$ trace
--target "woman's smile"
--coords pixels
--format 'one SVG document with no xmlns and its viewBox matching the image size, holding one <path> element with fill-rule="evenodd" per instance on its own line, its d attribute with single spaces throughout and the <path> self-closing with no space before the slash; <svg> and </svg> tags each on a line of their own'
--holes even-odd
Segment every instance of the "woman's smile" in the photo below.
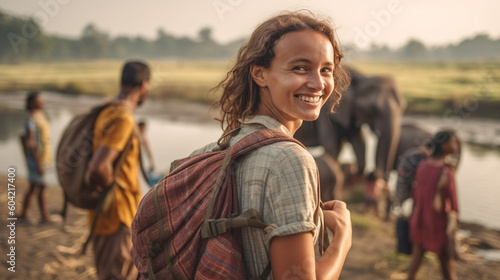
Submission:
<svg viewBox="0 0 500 280">
<path fill-rule="evenodd" d="M 322 98 L 321 96 L 311 96 L 301 95 L 297 95 L 296 98 L 307 103 L 319 104 L 319 103 Z"/>
</svg>

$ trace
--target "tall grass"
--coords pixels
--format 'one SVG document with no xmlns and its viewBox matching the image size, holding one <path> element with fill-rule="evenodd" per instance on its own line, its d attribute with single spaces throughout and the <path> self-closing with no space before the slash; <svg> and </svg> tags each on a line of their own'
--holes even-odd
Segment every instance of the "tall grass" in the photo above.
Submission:
<svg viewBox="0 0 500 280">
<path fill-rule="evenodd" d="M 496 100 L 500 100 L 500 62 L 440 63 L 411 63 L 395 62 L 391 63 L 387 62 L 354 62 L 350 64 L 356 69 L 369 76 L 384 75 L 392 76 L 396 80 L 399 89 L 404 96 L 409 100 L 418 99 L 427 99 L 450 100 L 458 101 L 464 98 L 479 95 L 484 99 Z"/>
</svg>

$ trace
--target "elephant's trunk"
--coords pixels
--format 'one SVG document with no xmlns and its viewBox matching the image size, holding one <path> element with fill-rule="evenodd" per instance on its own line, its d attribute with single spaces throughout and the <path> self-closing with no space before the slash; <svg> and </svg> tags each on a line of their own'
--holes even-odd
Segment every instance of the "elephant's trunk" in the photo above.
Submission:
<svg viewBox="0 0 500 280">
<path fill-rule="evenodd" d="M 402 115 L 398 114 L 401 110 L 391 110 L 387 109 L 394 115 L 388 114 L 388 118 L 381 120 L 380 119 L 381 123 L 374 125 L 376 126 L 374 130 L 375 133 L 378 137 L 378 141 L 376 155 L 376 167 L 381 173 L 387 181 L 390 173 L 393 168 L 398 146 L 399 141 L 401 134 L 401 123 Z M 396 104 L 391 104 L 390 100 L 388 106 L 393 106 Z"/>
</svg>

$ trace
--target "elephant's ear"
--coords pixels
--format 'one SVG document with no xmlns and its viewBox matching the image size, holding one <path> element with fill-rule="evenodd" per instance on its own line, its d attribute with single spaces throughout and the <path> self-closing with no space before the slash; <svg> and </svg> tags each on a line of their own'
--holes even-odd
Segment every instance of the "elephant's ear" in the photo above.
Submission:
<svg viewBox="0 0 500 280">
<path fill-rule="evenodd" d="M 382 85 L 380 79 L 377 77 L 372 77 L 368 78 L 365 78 L 362 83 L 360 83 L 356 89 L 355 95 L 352 102 L 352 112 L 353 116 L 354 126 L 359 127 L 364 123 L 372 124 L 376 118 L 379 118 L 380 113 L 384 112 L 379 106 L 378 102 L 377 102 L 382 94 Z"/>
<path fill-rule="evenodd" d="M 351 127 L 354 124 L 352 124 L 354 116 L 354 104 L 356 97 L 356 92 L 361 84 L 366 78 L 365 76 L 348 65 L 344 65 L 344 67 L 348 73 L 350 79 L 350 83 L 348 88 L 343 94 L 339 104 L 336 109 L 334 114 L 331 117 L 332 121 L 340 125 L 345 128 Z"/>
<path fill-rule="evenodd" d="M 382 77 L 381 80 L 381 84 L 386 88 L 381 92 L 383 92 L 387 95 L 382 98 L 386 98 L 388 100 L 393 100 L 398 108 L 400 109 L 401 114 L 403 114 L 406 109 L 407 105 L 407 103 L 404 97 L 399 91 L 397 88 L 395 80 L 391 77 Z M 381 103 L 380 99 L 378 102 Z"/>
<path fill-rule="evenodd" d="M 351 126 L 351 122 L 353 113 L 353 106 L 354 96 L 351 96 L 355 93 L 354 92 L 350 86 L 349 90 L 343 94 L 339 104 L 336 108 L 334 114 L 331 115 L 332 120 L 336 123 L 342 126 L 342 127 L 347 128 Z"/>
</svg>

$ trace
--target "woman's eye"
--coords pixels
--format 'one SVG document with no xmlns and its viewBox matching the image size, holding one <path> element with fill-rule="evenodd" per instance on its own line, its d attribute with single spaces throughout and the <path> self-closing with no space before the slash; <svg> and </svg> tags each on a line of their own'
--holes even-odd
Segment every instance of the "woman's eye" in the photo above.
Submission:
<svg viewBox="0 0 500 280">
<path fill-rule="evenodd" d="M 293 68 L 293 70 L 302 71 L 306 71 L 306 68 L 303 66 L 297 66 Z"/>
<path fill-rule="evenodd" d="M 320 72 L 329 73 L 333 72 L 334 71 L 330 68 L 324 68 L 320 70 L 322 71 Z"/>
</svg>

